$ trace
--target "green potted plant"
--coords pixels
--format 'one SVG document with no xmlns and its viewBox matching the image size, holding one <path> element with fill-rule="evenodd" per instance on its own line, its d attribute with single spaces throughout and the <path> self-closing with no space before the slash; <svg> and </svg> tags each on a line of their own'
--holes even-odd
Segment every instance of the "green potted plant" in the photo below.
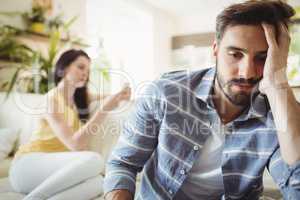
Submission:
<svg viewBox="0 0 300 200">
<path fill-rule="evenodd" d="M 31 58 L 33 54 L 33 50 L 27 46 L 18 42 L 15 38 L 18 35 L 22 33 L 19 29 L 9 26 L 1 26 L 0 29 L 0 60 L 5 61 L 23 63 L 27 64 L 31 62 Z"/>
<path fill-rule="evenodd" d="M 300 6 L 294 8 L 296 12 L 296 13 L 293 18 L 292 22 L 293 22 L 291 26 L 290 27 L 291 40 L 290 47 L 289 55 L 287 72 L 290 85 L 293 86 L 300 86 L 300 72 L 299 68 L 300 62 Z"/>
<path fill-rule="evenodd" d="M 5 80 L 1 80 L 0 87 L 1 90 L 7 91 L 7 97 L 13 89 L 15 89 L 20 92 L 47 93 L 54 85 L 50 75 L 51 75 L 54 63 L 56 56 L 60 49 L 69 48 L 74 44 L 79 45 L 83 47 L 87 45 L 80 43 L 80 39 L 75 37 L 65 40 L 61 40 L 61 32 L 69 33 L 69 27 L 76 21 L 77 17 L 74 17 L 66 23 L 62 23 L 61 16 L 54 19 L 50 30 L 48 30 L 49 38 L 48 42 L 49 46 L 47 55 L 42 55 L 40 51 L 34 50 L 17 40 L 18 35 L 26 34 L 27 30 L 23 30 L 9 26 L 0 26 L 0 58 L 1 62 L 5 61 L 6 63 L 0 65 L 0 70 L 9 68 L 11 72 L 9 76 Z M 27 13 L 27 18 L 38 20 L 38 17 L 30 17 L 29 13 Z"/>
<path fill-rule="evenodd" d="M 45 33 L 46 29 L 46 16 L 45 18 L 46 10 L 42 7 L 37 6 L 32 8 L 30 12 L 25 12 L 23 15 L 23 17 L 25 21 L 27 24 L 29 31 L 31 31 L 37 33 Z"/>
<path fill-rule="evenodd" d="M 10 79 L 3 82 L 3 79 L 0 87 L 3 90 L 11 91 L 17 80 L 20 74 L 30 68 L 35 52 L 30 48 L 24 44 L 22 44 L 16 40 L 16 36 L 21 33 L 21 30 L 10 26 L 0 26 L 0 51 L 1 69 L 8 69 L 12 73 L 12 77 Z"/>
</svg>

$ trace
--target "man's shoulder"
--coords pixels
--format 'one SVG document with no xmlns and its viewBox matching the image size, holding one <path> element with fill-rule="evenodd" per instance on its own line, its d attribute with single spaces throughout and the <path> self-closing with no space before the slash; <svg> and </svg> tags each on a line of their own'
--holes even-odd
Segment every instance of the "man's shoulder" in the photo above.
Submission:
<svg viewBox="0 0 300 200">
<path fill-rule="evenodd" d="M 151 82 L 151 83 L 144 92 L 143 94 L 147 94 L 148 97 L 152 97 L 155 96 L 159 98 L 164 97 L 162 96 L 166 97 L 174 94 L 178 94 L 180 93 L 181 95 L 187 91 L 189 91 L 193 90 L 196 86 L 200 84 L 201 85 L 202 80 L 205 80 L 207 76 L 211 76 L 214 72 L 214 68 L 208 68 L 199 70 L 194 71 L 188 70 L 183 70 L 171 71 L 163 74 L 157 79 Z"/>
<path fill-rule="evenodd" d="M 196 78 L 198 79 L 204 76 L 208 71 L 212 69 L 213 68 L 204 68 L 206 69 L 197 70 L 193 71 L 185 69 L 186 70 L 182 70 L 170 71 L 162 74 L 160 78 L 161 81 L 172 81 L 179 82 L 188 80 L 192 80 Z"/>
<path fill-rule="evenodd" d="M 214 68 L 205 68 L 207 69 L 195 70 L 197 71 L 186 70 L 182 70 L 172 71 L 162 74 L 160 78 L 157 81 L 158 84 L 164 88 L 168 88 L 173 87 L 183 86 L 187 88 L 193 87 L 196 85 L 200 84 L 202 79 L 204 78 L 207 73 L 208 72 L 212 70 Z"/>
<path fill-rule="evenodd" d="M 180 70 L 170 71 L 169 71 L 162 74 L 160 78 L 163 79 L 174 79 L 185 76 L 189 74 L 189 70 L 185 69 Z"/>
</svg>

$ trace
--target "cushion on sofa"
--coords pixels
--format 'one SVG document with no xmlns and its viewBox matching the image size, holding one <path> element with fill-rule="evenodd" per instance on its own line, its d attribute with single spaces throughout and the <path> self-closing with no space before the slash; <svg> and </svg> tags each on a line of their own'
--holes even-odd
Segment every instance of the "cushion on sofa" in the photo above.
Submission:
<svg viewBox="0 0 300 200">
<path fill-rule="evenodd" d="M 10 158 L 7 158 L 1 161 L 0 164 L 0 179 L 4 177 L 7 177 L 9 172 L 10 164 L 11 166 L 12 157 L 8 157 Z"/>
<path fill-rule="evenodd" d="M 123 124 L 128 117 L 129 113 L 131 112 L 133 108 L 134 102 L 128 102 L 125 104 L 123 104 L 118 108 L 112 112 L 108 114 L 106 118 L 103 122 L 99 124 L 94 126 L 91 130 L 93 135 L 91 138 L 89 146 L 89 150 L 97 152 L 103 156 L 105 162 L 106 162 L 122 131 Z M 92 104 L 90 107 L 90 110 L 95 112 L 97 110 L 92 106 L 96 106 Z M 105 170 L 104 168 L 102 172 L 104 174 Z"/>
<path fill-rule="evenodd" d="M 9 155 L 14 149 L 18 136 L 18 131 L 13 129 L 14 128 L 0 128 L 0 161 L 1 161 L 8 157 Z"/>
<path fill-rule="evenodd" d="M 43 96 L 38 94 L 16 93 L 11 93 L 6 100 L 6 93 L 0 92 L 0 127 L 7 127 L 12 128 L 15 130 L 19 130 L 20 134 L 18 138 L 18 144 L 23 144 L 27 142 L 31 134 L 37 127 L 39 118 L 42 113 L 45 112 L 45 108 L 44 111 L 41 106 L 43 101 Z"/>
</svg>

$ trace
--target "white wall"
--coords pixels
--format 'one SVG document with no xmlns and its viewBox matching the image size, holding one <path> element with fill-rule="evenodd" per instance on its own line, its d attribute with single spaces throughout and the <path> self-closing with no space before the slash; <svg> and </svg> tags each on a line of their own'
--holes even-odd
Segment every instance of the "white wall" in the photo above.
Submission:
<svg viewBox="0 0 300 200">
<path fill-rule="evenodd" d="M 171 56 L 171 36 L 174 31 L 174 21 L 172 17 L 160 10 L 140 0 L 88 0 L 87 23 L 87 31 L 91 38 L 95 38 L 93 44 L 97 44 L 96 35 L 103 36 L 104 44 L 104 48 L 107 52 L 108 56 L 112 62 L 111 68 L 124 70 L 132 78 L 135 85 L 139 85 L 140 83 L 153 79 L 163 72 L 170 70 Z M 118 83 L 111 84 L 118 89 Z"/>
<path fill-rule="evenodd" d="M 139 0 L 126 0 L 126 2 L 130 3 L 145 11 L 150 13 L 153 18 L 153 24 L 154 38 L 153 42 L 154 54 L 154 75 L 156 76 L 166 71 L 170 70 L 171 58 L 171 37 L 176 29 L 176 17 L 171 15 L 166 12 L 147 3 Z"/>
<path fill-rule="evenodd" d="M 149 4 L 146 3 L 138 0 L 130 0 L 137 5 L 141 8 L 151 13 L 153 17 L 154 27 L 154 71 L 156 76 L 164 72 L 171 70 L 171 38 L 176 29 L 176 17 L 173 16 L 164 11 L 154 7 Z"/>
<path fill-rule="evenodd" d="M 70 28 L 71 35 L 72 34 L 82 38 L 85 38 L 87 34 L 86 33 L 86 0 L 53 0 L 53 14 L 55 15 L 61 13 L 63 13 L 63 17 L 66 22 L 75 16 L 79 16 L 75 22 Z"/>
<path fill-rule="evenodd" d="M 300 0 L 287 0 L 288 3 L 293 6 L 300 6 Z"/>
<path fill-rule="evenodd" d="M 217 4 L 210 3 L 209 1 L 205 1 L 199 2 L 198 11 L 194 11 L 189 14 L 187 13 L 182 14 L 177 16 L 177 25 L 176 23 L 177 28 L 173 35 L 183 35 L 196 33 L 209 32 L 214 32 L 215 30 L 216 17 L 224 8 L 233 3 L 240 2 L 243 0 L 227 0 L 225 1 L 220 1 L 219 0 Z"/>
</svg>

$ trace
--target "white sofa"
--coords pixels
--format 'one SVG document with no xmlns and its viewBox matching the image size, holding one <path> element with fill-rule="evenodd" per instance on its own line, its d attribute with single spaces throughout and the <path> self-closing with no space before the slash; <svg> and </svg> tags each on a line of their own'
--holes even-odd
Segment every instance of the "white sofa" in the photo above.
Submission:
<svg viewBox="0 0 300 200">
<path fill-rule="evenodd" d="M 41 113 L 45 111 L 42 105 L 42 96 L 36 94 L 12 93 L 6 101 L 5 99 L 6 93 L 0 92 L 0 128 L 11 128 L 16 131 L 18 131 L 18 140 L 16 143 L 14 150 L 21 144 L 27 142 L 31 134 L 38 124 L 38 119 Z M 108 116 L 102 126 L 95 127 L 96 131 L 93 136 L 90 146 L 90 150 L 100 153 L 104 158 L 106 160 L 112 148 L 116 142 L 120 133 L 121 127 L 122 124 L 132 107 L 133 103 L 132 102 L 125 104 Z M 14 192 L 10 185 L 7 177 L 12 158 L 11 156 L 0 162 L 0 200 L 17 200 L 22 199 L 25 195 Z M 94 103 L 89 107 L 93 112 L 98 105 Z M 96 199 L 102 199 L 100 197 Z"/>
</svg>

